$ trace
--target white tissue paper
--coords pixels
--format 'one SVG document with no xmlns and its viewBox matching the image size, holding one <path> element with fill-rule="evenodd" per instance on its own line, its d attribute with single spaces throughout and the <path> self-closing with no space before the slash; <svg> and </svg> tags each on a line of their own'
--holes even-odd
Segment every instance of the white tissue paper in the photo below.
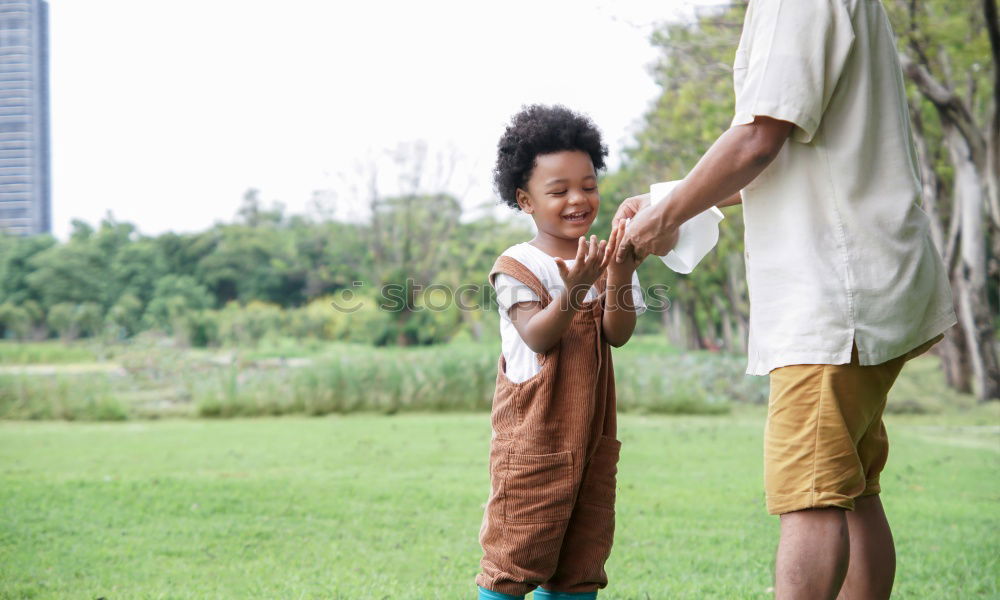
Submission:
<svg viewBox="0 0 1000 600">
<path fill-rule="evenodd" d="M 685 274 L 691 273 L 696 266 L 718 242 L 719 234 L 718 224 L 724 217 L 723 213 L 718 208 L 713 206 L 682 224 L 679 229 L 679 235 L 677 244 L 667 255 L 659 257 L 670 269 L 678 273 Z M 667 197 L 680 182 L 680 180 L 658 183 L 650 185 L 650 207 Z"/>
</svg>

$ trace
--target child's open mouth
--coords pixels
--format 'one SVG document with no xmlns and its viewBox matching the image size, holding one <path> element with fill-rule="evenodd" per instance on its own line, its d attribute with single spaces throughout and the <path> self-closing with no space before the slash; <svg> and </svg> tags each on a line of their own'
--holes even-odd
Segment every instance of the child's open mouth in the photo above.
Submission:
<svg viewBox="0 0 1000 600">
<path fill-rule="evenodd" d="M 562 218 L 566 221 L 573 223 L 582 222 L 586 220 L 590 213 L 589 209 L 588 211 L 582 211 L 573 213 L 566 215 L 562 215 Z"/>
</svg>

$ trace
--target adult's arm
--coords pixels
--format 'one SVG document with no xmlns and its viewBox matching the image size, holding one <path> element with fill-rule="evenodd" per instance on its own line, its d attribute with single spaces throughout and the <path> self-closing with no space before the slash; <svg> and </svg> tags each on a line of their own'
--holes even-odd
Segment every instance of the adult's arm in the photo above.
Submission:
<svg viewBox="0 0 1000 600">
<path fill-rule="evenodd" d="M 633 219 L 618 249 L 616 260 L 621 263 L 630 252 L 640 260 L 651 254 L 664 255 L 676 245 L 678 229 L 682 223 L 713 206 L 729 203 L 738 192 L 751 182 L 772 162 L 791 133 L 794 125 L 790 122 L 757 116 L 753 122 L 732 127 L 722 134 L 704 155 L 689 174 L 664 201 L 639 211 Z"/>
</svg>

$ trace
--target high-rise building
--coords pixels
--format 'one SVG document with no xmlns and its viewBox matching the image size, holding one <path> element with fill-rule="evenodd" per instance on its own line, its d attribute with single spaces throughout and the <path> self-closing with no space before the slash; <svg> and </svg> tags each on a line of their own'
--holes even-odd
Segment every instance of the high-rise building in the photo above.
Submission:
<svg viewBox="0 0 1000 600">
<path fill-rule="evenodd" d="M 51 231 L 49 124 L 48 38 L 48 3 L 44 0 L 0 0 L 0 230 L 25 235 Z"/>
</svg>

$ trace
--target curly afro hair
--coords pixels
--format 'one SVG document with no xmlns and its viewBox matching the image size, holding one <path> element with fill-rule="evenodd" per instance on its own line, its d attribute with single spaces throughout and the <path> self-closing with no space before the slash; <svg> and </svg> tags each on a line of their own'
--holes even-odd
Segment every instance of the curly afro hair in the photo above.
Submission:
<svg viewBox="0 0 1000 600">
<path fill-rule="evenodd" d="M 532 174 L 537 156 L 563 151 L 582 151 L 589 155 L 596 170 L 604 169 L 608 148 L 602 142 L 600 132 L 590 118 L 573 112 L 563 106 L 532 105 L 524 107 L 515 115 L 499 141 L 497 161 L 494 170 L 494 185 L 502 201 L 515 210 L 520 210 L 516 197 L 516 189 L 525 187 Z"/>
</svg>

